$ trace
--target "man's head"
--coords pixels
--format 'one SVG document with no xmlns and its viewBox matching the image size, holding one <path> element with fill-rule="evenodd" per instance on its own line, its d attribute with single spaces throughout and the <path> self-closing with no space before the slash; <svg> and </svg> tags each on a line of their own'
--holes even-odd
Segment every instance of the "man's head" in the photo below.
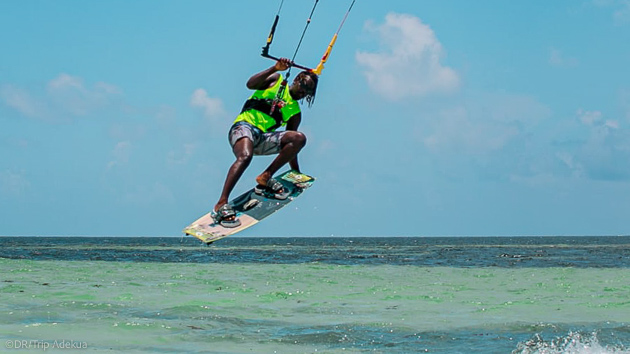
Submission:
<svg viewBox="0 0 630 354">
<path fill-rule="evenodd" d="M 318 81 L 318 75 L 317 75 L 311 71 L 302 71 L 294 79 L 292 84 L 289 89 L 292 97 L 297 100 L 300 100 L 305 98 L 309 106 L 309 107 L 313 104 L 315 97 Z"/>
</svg>

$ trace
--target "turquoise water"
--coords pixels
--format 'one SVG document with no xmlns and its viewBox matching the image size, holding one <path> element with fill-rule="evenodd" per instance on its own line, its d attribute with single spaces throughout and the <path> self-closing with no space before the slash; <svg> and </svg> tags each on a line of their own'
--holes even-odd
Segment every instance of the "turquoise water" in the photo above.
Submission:
<svg viewBox="0 0 630 354">
<path fill-rule="evenodd" d="M 95 351 L 134 353 L 409 353 L 416 352 L 449 353 L 630 353 L 630 269 L 607 267 L 464 267 L 370 264 L 335 264 L 331 262 L 285 263 L 234 262 L 220 263 L 12 259 L 0 257 L 0 336 L 3 342 L 0 352 L 41 352 L 46 344 L 46 352 Z M 180 249 L 199 253 L 201 258 L 217 249 L 186 244 Z M 151 251 L 151 247 L 112 245 L 119 253 Z M 75 347 L 61 349 L 52 347 L 55 343 Z M 241 246 L 255 252 L 257 245 Z M 59 245 L 60 249 L 83 249 Z M 278 253 L 291 246 L 276 247 Z M 229 253 L 239 253 L 231 244 Z"/>
</svg>

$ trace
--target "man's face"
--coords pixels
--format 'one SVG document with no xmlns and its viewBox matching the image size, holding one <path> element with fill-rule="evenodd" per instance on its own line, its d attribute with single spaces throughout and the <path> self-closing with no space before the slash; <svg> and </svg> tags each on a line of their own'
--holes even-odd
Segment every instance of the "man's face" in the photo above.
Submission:
<svg viewBox="0 0 630 354">
<path fill-rule="evenodd" d="M 290 88 L 291 95 L 295 100 L 299 100 L 305 97 L 309 94 L 313 94 L 315 88 L 315 84 L 313 80 L 308 75 L 304 75 L 300 74 L 294 79 L 293 83 Z"/>
</svg>

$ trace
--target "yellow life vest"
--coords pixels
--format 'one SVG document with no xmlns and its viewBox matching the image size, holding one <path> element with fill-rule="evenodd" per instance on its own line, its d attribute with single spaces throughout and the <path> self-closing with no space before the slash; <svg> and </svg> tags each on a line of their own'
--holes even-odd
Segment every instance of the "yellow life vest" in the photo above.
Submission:
<svg viewBox="0 0 630 354">
<path fill-rule="evenodd" d="M 301 112 L 298 102 L 291 97 L 288 86 L 285 88 L 281 98 L 280 104 L 276 106 L 273 113 L 271 113 L 273 102 L 284 78 L 280 75 L 275 85 L 270 88 L 263 90 L 256 90 L 252 95 L 245 103 L 241 112 L 237 117 L 234 122 L 246 121 L 264 132 L 273 131 L 280 127 L 285 125 L 290 118 Z"/>
</svg>

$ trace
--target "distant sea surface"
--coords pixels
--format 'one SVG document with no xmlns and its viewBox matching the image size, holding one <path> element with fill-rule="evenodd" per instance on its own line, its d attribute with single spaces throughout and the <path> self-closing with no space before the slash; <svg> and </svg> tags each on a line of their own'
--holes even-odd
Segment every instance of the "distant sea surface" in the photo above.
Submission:
<svg viewBox="0 0 630 354">
<path fill-rule="evenodd" d="M 154 353 L 561 353 L 630 353 L 630 236 L 584 237 L 521 237 L 255 238 L 229 237 L 207 247 L 194 238 L 52 237 L 0 237 L 0 352 L 50 353 L 89 352 Z"/>
</svg>

